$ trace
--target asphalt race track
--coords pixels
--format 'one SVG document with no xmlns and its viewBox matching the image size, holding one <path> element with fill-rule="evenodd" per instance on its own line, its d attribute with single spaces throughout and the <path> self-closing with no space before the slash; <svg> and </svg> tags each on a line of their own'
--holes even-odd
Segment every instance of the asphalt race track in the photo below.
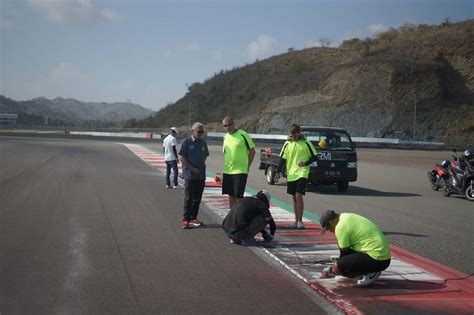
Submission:
<svg viewBox="0 0 474 315">
<path fill-rule="evenodd" d="M 203 213 L 200 218 L 208 224 L 202 228 L 184 231 L 180 227 L 182 210 L 183 190 L 166 190 L 163 176 L 155 172 L 124 146 L 101 141 L 65 140 L 49 140 L 0 137 L 0 314 L 125 314 L 190 313 L 197 314 L 226 313 L 230 314 L 269 313 L 325 313 L 333 307 L 327 306 L 302 284 L 280 267 L 269 263 L 245 247 L 231 245 L 219 226 Z"/>
<path fill-rule="evenodd" d="M 247 248 L 229 245 L 218 224 L 204 213 L 201 218 L 207 222 L 206 228 L 184 231 L 180 227 L 183 190 L 164 190 L 164 176 L 153 171 L 125 147 L 111 142 L 0 137 L 0 258 L 0 314 L 31 313 L 45 314 L 58 313 L 291 313 L 324 313 L 333 311 L 327 304 L 307 293 L 302 285 L 280 268 L 266 261 Z M 448 152 L 359 149 L 359 180 L 351 185 L 347 193 L 338 193 L 335 187 L 314 187 L 305 196 L 306 210 L 318 214 L 325 209 L 357 212 L 370 218 L 380 226 L 393 244 L 427 258 L 468 274 L 473 273 L 472 226 L 474 219 L 474 204 L 460 197 L 444 198 L 440 192 L 431 191 L 425 174 L 435 161 L 450 157 Z M 254 189 L 269 189 L 274 198 L 291 203 L 284 184 L 268 186 L 255 158 L 247 185 Z M 223 159 L 220 146 L 210 146 L 209 171 L 221 172 Z M 147 144 L 147 148 L 160 149 L 156 144 Z"/>
</svg>

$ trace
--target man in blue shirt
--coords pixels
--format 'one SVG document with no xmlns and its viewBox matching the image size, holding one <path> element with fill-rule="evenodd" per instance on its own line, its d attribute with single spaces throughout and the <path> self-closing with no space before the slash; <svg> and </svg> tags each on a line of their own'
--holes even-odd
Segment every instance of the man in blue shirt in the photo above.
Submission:
<svg viewBox="0 0 474 315">
<path fill-rule="evenodd" d="M 191 135 L 182 141 L 179 156 L 182 163 L 185 182 L 184 215 L 183 214 L 182 228 L 185 229 L 204 225 L 197 218 L 199 208 L 205 184 L 206 174 L 206 167 L 205 162 L 209 153 L 207 145 L 205 141 L 201 139 L 204 132 L 203 123 L 197 122 L 192 125 Z"/>
</svg>

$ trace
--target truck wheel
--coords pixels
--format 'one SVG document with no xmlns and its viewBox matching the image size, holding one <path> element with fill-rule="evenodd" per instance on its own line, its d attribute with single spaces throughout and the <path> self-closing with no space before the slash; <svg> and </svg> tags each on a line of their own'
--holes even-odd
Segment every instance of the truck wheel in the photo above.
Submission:
<svg viewBox="0 0 474 315">
<path fill-rule="evenodd" d="M 472 201 L 474 201 L 474 191 L 473 186 L 472 184 L 468 186 L 465 192 L 465 196 L 467 200 Z"/>
<path fill-rule="evenodd" d="M 275 183 L 275 179 L 276 171 L 275 167 L 272 166 L 268 168 L 266 176 L 267 183 L 270 185 L 274 185 Z"/>
<path fill-rule="evenodd" d="M 349 182 L 347 181 L 343 181 L 341 182 L 337 182 L 337 190 L 340 192 L 344 192 L 348 190 L 349 186 Z"/>
</svg>

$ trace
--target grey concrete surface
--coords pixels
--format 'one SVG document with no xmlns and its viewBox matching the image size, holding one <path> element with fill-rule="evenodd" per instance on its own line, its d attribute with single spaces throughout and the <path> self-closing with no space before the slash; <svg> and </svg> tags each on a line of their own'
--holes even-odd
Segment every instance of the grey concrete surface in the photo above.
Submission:
<svg viewBox="0 0 474 315">
<path fill-rule="evenodd" d="M 230 245 L 218 225 L 205 212 L 199 217 L 209 224 L 202 228 L 184 231 L 180 228 L 183 190 L 165 190 L 163 178 L 122 145 L 104 142 L 0 137 L 0 314 L 155 314 L 160 313 L 227 314 L 292 314 L 333 312 L 331 308 L 307 293 L 302 284 L 282 269 L 263 260 L 248 248 Z"/>
<path fill-rule="evenodd" d="M 385 149 L 370 149 L 358 148 L 359 165 L 359 176 L 358 181 L 350 184 L 349 190 L 345 193 L 339 193 L 335 186 L 318 186 L 310 188 L 304 199 L 306 210 L 318 214 L 327 209 L 358 213 L 368 217 L 381 227 L 391 243 L 419 255 L 468 274 L 474 273 L 474 252 L 473 248 L 474 238 L 472 227 L 474 223 L 474 203 L 459 196 L 444 197 L 441 193 L 431 190 L 426 173 L 440 160 L 450 158 L 451 151 L 413 151 Z M 266 183 L 263 171 L 258 170 L 259 159 L 258 154 L 249 174 L 248 186 L 256 190 L 267 188 L 274 197 L 291 204 L 291 196 L 287 194 L 285 180 L 273 187 Z M 223 158 L 221 146 L 210 146 L 209 171 L 222 172 Z"/>
</svg>

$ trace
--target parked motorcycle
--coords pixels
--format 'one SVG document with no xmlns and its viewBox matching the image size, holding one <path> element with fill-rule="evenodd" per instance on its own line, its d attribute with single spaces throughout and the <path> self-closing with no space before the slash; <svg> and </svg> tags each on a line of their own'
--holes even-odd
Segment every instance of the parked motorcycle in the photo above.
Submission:
<svg viewBox="0 0 474 315">
<path fill-rule="evenodd" d="M 451 161 L 447 160 L 443 160 L 442 162 L 436 164 L 433 170 L 427 173 L 429 181 L 430 181 L 432 190 L 437 191 L 444 186 L 444 182 L 448 177 L 448 168 L 452 165 L 456 166 L 457 168 L 457 163 L 455 160 Z"/>
<path fill-rule="evenodd" d="M 468 201 L 474 201 L 474 160 L 470 159 L 470 152 L 466 150 L 461 162 L 455 154 L 454 156 L 454 160 L 456 164 L 450 162 L 447 170 L 447 174 L 440 177 L 440 181 L 442 184 L 442 191 L 443 195 L 447 197 L 453 194 L 457 194 L 464 195 Z"/>
</svg>

